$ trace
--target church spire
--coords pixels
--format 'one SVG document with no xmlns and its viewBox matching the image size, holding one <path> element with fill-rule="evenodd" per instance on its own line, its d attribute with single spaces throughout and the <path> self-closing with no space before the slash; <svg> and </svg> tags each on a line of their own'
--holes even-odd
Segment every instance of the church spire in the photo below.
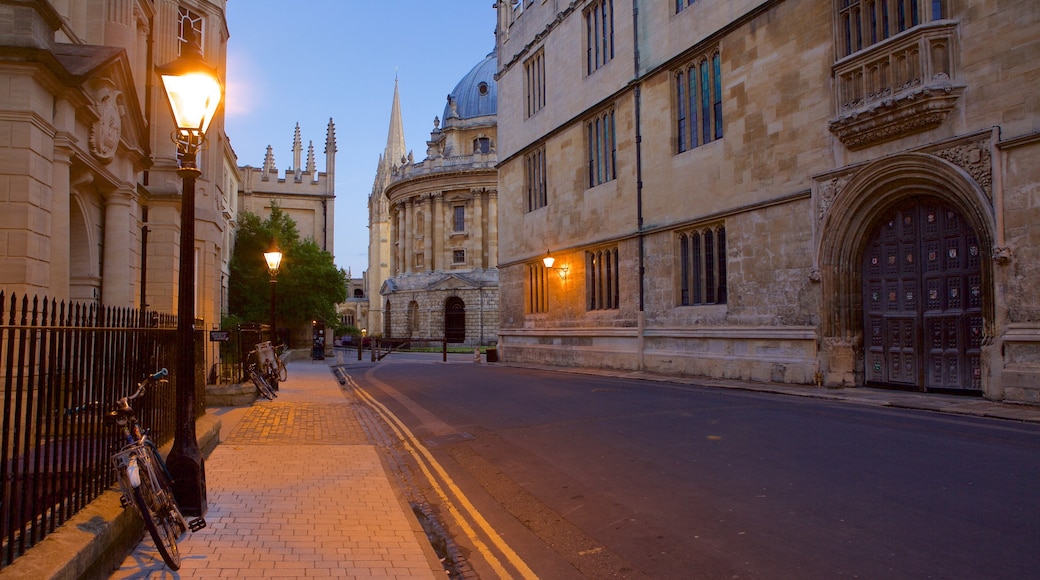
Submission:
<svg viewBox="0 0 1040 580">
<path fill-rule="evenodd" d="M 392 105 L 391 116 L 384 158 L 392 165 L 400 165 L 402 159 L 406 154 L 406 149 L 401 111 L 397 78 L 395 76 L 395 85 Z"/>
</svg>

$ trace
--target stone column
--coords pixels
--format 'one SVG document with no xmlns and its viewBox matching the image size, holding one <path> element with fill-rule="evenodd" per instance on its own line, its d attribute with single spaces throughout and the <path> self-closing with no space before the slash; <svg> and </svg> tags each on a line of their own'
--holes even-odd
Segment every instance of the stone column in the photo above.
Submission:
<svg viewBox="0 0 1040 580">
<path fill-rule="evenodd" d="M 497 190 L 492 190 L 487 193 L 488 203 L 488 227 L 487 231 L 488 241 L 488 254 L 487 258 L 488 268 L 497 268 L 498 264 L 498 221 L 497 202 L 498 194 Z"/>
<path fill-rule="evenodd" d="M 405 217 L 404 246 L 405 266 L 404 271 L 407 273 L 414 271 L 414 231 L 413 233 L 415 218 L 415 205 L 413 199 L 408 199 L 403 202 L 405 209 L 404 213 Z"/>
<path fill-rule="evenodd" d="M 131 211 L 134 199 L 134 190 L 132 186 L 125 184 L 118 189 L 107 194 L 104 207 L 105 213 L 102 282 L 102 303 L 108 306 L 133 307 L 132 276 L 134 270 L 131 259 L 134 240 L 131 235 Z"/>
<path fill-rule="evenodd" d="M 388 238 L 389 254 L 388 275 L 391 277 L 397 273 L 397 268 L 399 241 L 399 234 L 397 226 L 398 215 L 393 206 L 389 206 L 388 211 L 387 221 L 389 232 Z M 374 296 L 378 295 L 378 288 L 376 288 Z"/>
<path fill-rule="evenodd" d="M 426 217 L 424 225 L 424 261 L 426 265 L 425 271 L 434 271 L 436 267 L 436 263 L 433 234 L 434 230 L 433 223 L 435 218 L 433 209 L 436 204 L 436 198 L 431 195 L 425 196 Z"/>
<path fill-rule="evenodd" d="M 475 269 L 486 269 L 486 264 L 484 246 L 484 209 L 485 191 L 472 191 L 472 200 L 473 214 L 471 217 L 471 225 L 472 233 L 469 246 L 475 254 L 471 262 Z"/>
<path fill-rule="evenodd" d="M 70 279 L 71 275 L 70 252 L 70 221 L 72 149 L 65 145 L 56 145 L 54 149 L 52 169 L 52 183 L 50 213 L 49 252 L 50 273 L 49 286 L 49 297 L 61 300 L 70 299 Z"/>
</svg>

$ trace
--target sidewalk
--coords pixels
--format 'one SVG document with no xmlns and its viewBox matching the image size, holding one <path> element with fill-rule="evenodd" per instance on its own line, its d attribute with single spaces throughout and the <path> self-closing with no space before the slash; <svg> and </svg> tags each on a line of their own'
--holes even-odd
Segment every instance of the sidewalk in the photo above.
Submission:
<svg viewBox="0 0 1040 580">
<path fill-rule="evenodd" d="M 183 565 L 176 574 L 166 568 L 148 536 L 110 578 L 303 578 L 324 577 L 367 578 L 432 578 L 445 576 L 412 510 L 400 498 L 383 466 L 379 450 L 370 444 L 354 410 L 354 396 L 341 390 L 326 361 L 300 361 L 288 363 L 288 380 L 282 383 L 275 401 L 260 399 L 248 408 L 210 410 L 221 415 L 223 439 L 205 463 L 208 496 L 207 529 L 184 535 L 179 544 Z"/>
</svg>

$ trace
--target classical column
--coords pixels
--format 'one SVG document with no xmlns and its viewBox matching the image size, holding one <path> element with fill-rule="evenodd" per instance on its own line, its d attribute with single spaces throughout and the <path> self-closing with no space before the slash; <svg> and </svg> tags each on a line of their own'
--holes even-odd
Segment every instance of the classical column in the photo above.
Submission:
<svg viewBox="0 0 1040 580">
<path fill-rule="evenodd" d="M 70 278 L 71 274 L 70 255 L 70 221 L 72 149 L 65 145 L 56 145 L 53 153 L 51 198 L 50 203 L 49 261 L 50 265 L 49 296 L 61 300 L 70 299 Z"/>
<path fill-rule="evenodd" d="M 406 227 L 404 239 L 405 243 L 405 261 L 406 265 L 405 272 L 411 272 L 415 271 L 414 235 L 415 213 L 415 208 L 414 199 L 405 200 L 406 208 Z"/>
<path fill-rule="evenodd" d="M 497 268 L 498 264 L 498 221 L 497 202 L 498 194 L 497 190 L 492 190 L 487 193 L 488 203 L 488 227 L 487 231 L 488 241 L 488 254 L 487 258 L 488 268 Z"/>
<path fill-rule="evenodd" d="M 426 218 L 424 222 L 424 256 L 425 270 L 431 272 L 436 269 L 436 259 L 434 253 L 433 223 L 435 218 L 433 208 L 435 205 L 435 198 L 428 194 L 424 199 L 424 204 L 426 208 Z"/>
<path fill-rule="evenodd" d="M 134 303 L 131 277 L 134 271 L 131 261 L 131 253 L 136 244 L 131 235 L 131 210 L 134 199 L 134 188 L 125 184 L 118 189 L 107 193 L 105 201 L 105 213 L 102 282 L 102 303 L 109 306 L 122 307 L 132 307 Z"/>
<path fill-rule="evenodd" d="M 471 237 L 470 247 L 476 254 L 471 261 L 475 269 L 486 269 L 486 264 L 484 246 L 484 203 L 486 190 L 472 191 L 472 196 L 473 215 L 471 219 L 473 233 Z"/>
</svg>

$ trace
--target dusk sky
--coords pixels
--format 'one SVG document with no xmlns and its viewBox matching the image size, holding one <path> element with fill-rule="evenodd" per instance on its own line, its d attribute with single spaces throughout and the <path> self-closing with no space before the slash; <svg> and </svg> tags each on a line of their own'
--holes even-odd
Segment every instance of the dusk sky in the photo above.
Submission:
<svg viewBox="0 0 1040 580">
<path fill-rule="evenodd" d="M 330 117 L 335 122 L 337 145 L 334 255 L 336 264 L 358 278 L 367 267 L 367 204 L 380 154 L 385 150 L 395 77 L 398 79 L 406 145 L 418 162 L 424 158 L 434 118 L 442 114 L 447 95 L 471 68 L 494 50 L 494 31 L 497 19 L 492 0 L 228 0 L 226 9 L 229 31 L 226 101 L 226 130 L 241 166 L 262 167 L 267 146 L 271 144 L 280 176 L 293 165 L 292 147 L 295 125 L 300 123 L 304 165 L 309 141 L 314 143 L 316 170 L 324 172 L 326 128 Z"/>
</svg>

